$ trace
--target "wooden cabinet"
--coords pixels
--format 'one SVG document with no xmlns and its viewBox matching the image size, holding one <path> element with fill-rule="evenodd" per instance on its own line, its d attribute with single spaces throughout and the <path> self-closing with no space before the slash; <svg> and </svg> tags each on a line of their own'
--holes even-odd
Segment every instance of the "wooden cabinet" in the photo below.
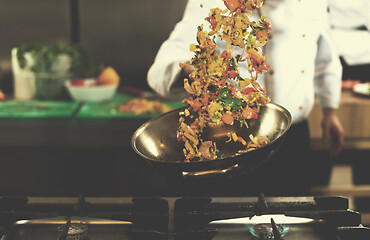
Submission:
<svg viewBox="0 0 370 240">
<path fill-rule="evenodd" d="M 340 106 L 338 110 L 338 115 L 345 131 L 345 149 L 370 149 L 370 97 L 362 97 L 355 94 L 350 91 L 343 91 Z M 311 139 L 312 147 L 315 149 L 322 149 L 327 147 L 321 139 L 322 133 L 321 123 L 322 117 L 322 110 L 317 101 L 308 119 L 310 128 Z"/>
<path fill-rule="evenodd" d="M 340 106 L 338 110 L 338 115 L 345 131 L 345 138 L 344 149 L 349 154 L 343 155 L 338 160 L 330 160 L 333 164 L 330 175 L 330 179 L 328 185 L 322 186 L 314 186 L 312 189 L 312 195 L 337 196 L 343 196 L 349 199 L 350 208 L 361 211 L 362 219 L 362 224 L 370 225 L 370 211 L 363 212 L 360 206 L 356 206 L 355 199 L 366 198 L 370 198 L 370 182 L 356 179 L 368 179 L 361 175 L 362 173 L 358 168 L 367 168 L 368 165 L 365 160 L 369 157 L 361 155 L 370 152 L 370 97 L 365 97 L 359 96 L 350 91 L 343 91 Z M 322 131 L 321 125 L 322 115 L 322 111 L 317 101 L 308 119 L 310 128 L 311 140 L 311 145 L 314 150 L 320 150 L 329 148 L 321 141 Z M 353 153 L 358 153 L 352 156 Z"/>
</svg>

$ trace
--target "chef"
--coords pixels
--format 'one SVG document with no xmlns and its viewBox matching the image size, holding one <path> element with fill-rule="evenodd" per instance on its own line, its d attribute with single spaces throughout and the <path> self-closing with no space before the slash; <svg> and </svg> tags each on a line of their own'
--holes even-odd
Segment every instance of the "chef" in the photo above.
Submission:
<svg viewBox="0 0 370 240">
<path fill-rule="evenodd" d="M 260 11 L 253 11 L 253 16 L 257 21 L 261 15 L 266 15 L 273 27 L 266 45 L 263 50 L 266 57 L 266 63 L 271 66 L 267 73 L 259 76 L 258 80 L 265 89 L 273 102 L 283 106 L 291 113 L 293 122 L 282 147 L 272 160 L 248 177 L 258 184 L 257 191 L 262 191 L 268 194 L 281 194 L 288 195 L 307 194 L 310 187 L 310 176 L 314 175 L 310 160 L 309 133 L 308 124 L 306 119 L 312 109 L 316 96 L 323 110 L 323 136 L 326 141 L 331 140 L 330 154 L 334 157 L 341 151 L 343 144 L 343 129 L 336 113 L 340 101 L 341 83 L 341 66 L 338 55 L 334 50 L 330 39 L 327 18 L 327 2 L 322 0 L 266 0 Z M 181 99 L 187 96 L 182 84 L 184 79 L 191 69 L 181 69 L 178 64 L 190 60 L 194 55 L 189 49 L 189 45 L 196 42 L 196 30 L 199 25 L 204 24 L 204 29 L 208 29 L 207 23 L 204 19 L 212 8 L 218 7 L 222 9 L 226 8 L 223 0 L 189 0 L 186 7 L 182 20 L 177 24 L 167 40 L 161 46 L 147 76 L 149 85 L 157 92 L 165 97 Z M 239 65 L 240 74 L 244 77 L 248 77 L 248 65 L 244 62 Z M 218 49 L 222 52 L 225 47 L 225 43 L 217 39 Z M 238 179 L 233 184 L 244 182 Z"/>
<path fill-rule="evenodd" d="M 370 1 L 362 0 L 329 0 L 329 17 L 332 35 L 334 44 L 341 58 L 343 66 L 343 79 L 359 80 L 364 82 L 369 81 L 370 69 L 370 30 Z"/>
</svg>

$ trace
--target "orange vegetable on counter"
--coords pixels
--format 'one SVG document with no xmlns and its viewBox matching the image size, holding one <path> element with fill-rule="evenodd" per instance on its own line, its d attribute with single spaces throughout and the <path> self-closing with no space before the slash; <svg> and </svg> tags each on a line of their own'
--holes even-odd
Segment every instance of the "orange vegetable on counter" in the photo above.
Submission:
<svg viewBox="0 0 370 240">
<path fill-rule="evenodd" d="M 0 101 L 5 101 L 6 100 L 6 96 L 0 89 Z"/>
<path fill-rule="evenodd" d="M 102 85 L 118 85 L 120 81 L 120 77 L 117 73 L 112 67 L 109 66 L 105 68 L 98 77 L 97 80 L 97 84 Z"/>
</svg>

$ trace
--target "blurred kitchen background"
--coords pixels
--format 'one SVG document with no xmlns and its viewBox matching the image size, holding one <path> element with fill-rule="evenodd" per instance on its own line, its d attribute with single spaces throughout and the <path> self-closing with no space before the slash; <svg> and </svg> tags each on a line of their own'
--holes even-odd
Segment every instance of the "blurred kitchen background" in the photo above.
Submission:
<svg viewBox="0 0 370 240">
<path fill-rule="evenodd" d="M 62 42 L 81 43 L 86 49 L 93 60 L 97 63 L 102 63 L 113 66 L 122 79 L 122 84 L 131 85 L 141 88 L 148 89 L 146 81 L 146 73 L 153 61 L 156 53 L 161 44 L 168 36 L 177 21 L 181 18 L 187 0 L 162 0 L 159 5 L 157 1 L 141 0 L 132 1 L 128 0 L 31 0 L 0 0 L 0 27 L 1 31 L 0 44 L 0 88 L 6 93 L 13 93 L 13 80 L 11 70 L 11 49 L 26 43 L 34 44 Z"/>
<path fill-rule="evenodd" d="M 8 195 L 77 195 L 82 192 L 98 195 L 107 195 L 122 194 L 131 195 L 137 192 L 148 194 L 155 190 L 155 186 L 141 186 L 141 181 L 152 181 L 144 163 L 137 161 L 137 155 L 131 151 L 130 138 L 134 131 L 148 119 L 80 121 L 62 119 L 44 120 L 0 119 L 0 193 Z M 25 44 L 36 45 L 60 42 L 81 44 L 95 63 L 113 67 L 121 78 L 121 85 L 133 86 L 140 89 L 149 90 L 146 80 L 147 71 L 154 59 L 156 53 L 161 44 L 168 36 L 175 24 L 181 18 L 187 0 L 164 0 L 160 2 L 148 0 L 35 0 L 0 0 L 0 88 L 10 99 L 14 93 L 11 59 L 11 49 Z"/>
<path fill-rule="evenodd" d="M 31 120 L 6 118 L 0 120 L 0 192 L 5 195 L 77 195 L 81 193 L 93 195 L 148 195 L 160 193 L 165 180 L 161 176 L 154 172 L 131 150 L 130 139 L 134 131 L 148 119 L 142 118 L 114 119 L 106 118 L 77 120 L 73 119 Z M 46 44 L 60 42 L 81 44 L 95 63 L 113 67 L 121 78 L 121 85 L 130 86 L 146 91 L 150 90 L 146 81 L 146 74 L 160 46 L 182 16 L 187 0 L 11 0 L 0 0 L 0 89 L 11 98 L 14 92 L 11 58 L 11 49 L 26 44 Z M 314 149 L 313 164 L 318 164 L 318 181 L 313 193 L 327 195 L 342 195 L 359 200 L 370 197 L 369 168 L 363 167 L 368 165 L 370 144 L 370 130 L 368 122 L 370 115 L 370 99 L 365 96 L 353 96 L 352 89 L 353 79 L 348 79 L 352 81 L 343 86 L 344 97 L 339 114 L 346 130 L 346 149 L 336 160 L 329 160 L 324 152 L 326 147 L 321 141 L 320 118 L 320 108 L 316 106 L 310 118 L 311 134 Z M 364 199 L 363 209 L 370 212 L 369 201 Z M 369 70 L 368 65 L 363 65 L 362 69 Z"/>
</svg>

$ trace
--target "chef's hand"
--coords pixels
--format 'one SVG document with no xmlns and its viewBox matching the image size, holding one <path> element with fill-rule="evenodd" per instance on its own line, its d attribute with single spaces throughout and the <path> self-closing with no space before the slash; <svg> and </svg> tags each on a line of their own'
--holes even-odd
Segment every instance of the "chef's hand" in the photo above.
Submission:
<svg viewBox="0 0 370 240">
<path fill-rule="evenodd" d="M 190 73 L 192 73 L 195 69 L 193 65 L 188 61 L 189 62 L 181 63 L 180 64 L 180 68 L 181 66 L 183 76 L 188 77 Z"/>
<path fill-rule="evenodd" d="M 330 157 L 334 157 L 338 155 L 342 150 L 344 143 L 344 131 L 339 119 L 337 115 L 336 109 L 328 108 L 324 108 L 323 111 L 324 116 L 322 121 L 323 137 L 324 142 L 329 142 L 330 140 L 330 149 L 329 151 Z"/>
<path fill-rule="evenodd" d="M 188 61 L 189 62 L 181 63 L 180 62 L 181 71 L 177 79 L 174 83 L 172 87 L 173 88 L 179 88 L 183 89 L 184 87 L 184 80 L 185 78 L 189 80 L 189 83 L 191 83 L 191 79 L 189 79 L 189 75 L 195 70 L 194 66 Z"/>
</svg>

